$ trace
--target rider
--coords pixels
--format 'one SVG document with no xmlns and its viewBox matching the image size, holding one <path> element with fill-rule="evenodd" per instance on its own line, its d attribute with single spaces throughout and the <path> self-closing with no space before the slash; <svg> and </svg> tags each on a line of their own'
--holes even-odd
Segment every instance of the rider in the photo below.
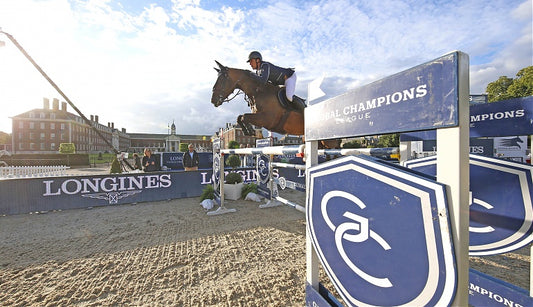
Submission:
<svg viewBox="0 0 533 307">
<path fill-rule="evenodd" d="M 296 109 L 303 109 L 306 104 L 302 101 L 295 101 L 297 96 L 294 96 L 296 80 L 297 78 L 294 69 L 290 68 L 283 68 L 262 60 L 262 55 L 257 51 L 253 51 L 249 54 L 248 61 L 252 69 L 256 70 L 260 80 L 264 84 L 268 81 L 275 85 L 285 85 L 287 99 Z"/>
</svg>

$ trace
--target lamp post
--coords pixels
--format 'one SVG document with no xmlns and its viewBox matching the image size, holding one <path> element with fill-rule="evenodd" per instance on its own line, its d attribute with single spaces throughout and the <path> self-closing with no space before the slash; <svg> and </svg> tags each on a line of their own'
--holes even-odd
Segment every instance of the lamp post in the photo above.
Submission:
<svg viewBox="0 0 533 307">
<path fill-rule="evenodd" d="M 2 30 L 0 26 L 0 34 L 4 34 L 21 52 L 53 87 L 78 114 L 84 121 L 88 125 L 92 128 L 99 137 L 103 139 L 108 146 L 113 149 L 114 153 L 118 155 L 120 153 L 101 133 L 83 114 L 63 92 L 51 79 L 33 59 L 22 47 L 16 40 L 12 35 Z M 124 162 L 129 168 L 133 170 L 133 168 L 125 159 Z M 0 47 L 5 46 L 5 42 L 0 41 Z"/>
</svg>

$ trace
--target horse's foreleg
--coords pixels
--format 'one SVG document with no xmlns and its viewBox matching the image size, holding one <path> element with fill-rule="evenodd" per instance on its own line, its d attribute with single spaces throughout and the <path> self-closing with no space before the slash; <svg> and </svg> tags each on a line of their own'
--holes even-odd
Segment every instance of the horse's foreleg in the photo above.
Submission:
<svg viewBox="0 0 533 307">
<path fill-rule="evenodd" d="M 245 121 L 245 119 L 244 115 L 239 115 L 237 119 L 237 122 L 241 128 L 244 134 L 245 135 L 250 136 L 255 135 L 254 129 L 253 128 L 250 124 Z"/>
</svg>

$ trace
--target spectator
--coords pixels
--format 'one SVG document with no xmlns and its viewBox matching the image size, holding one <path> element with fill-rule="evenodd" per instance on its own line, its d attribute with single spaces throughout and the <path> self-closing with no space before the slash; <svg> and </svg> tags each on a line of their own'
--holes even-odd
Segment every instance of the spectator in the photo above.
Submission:
<svg viewBox="0 0 533 307">
<path fill-rule="evenodd" d="M 183 155 L 183 164 L 185 171 L 194 171 L 198 170 L 199 160 L 199 156 L 195 149 L 194 148 L 193 144 L 188 144 L 188 149 L 189 151 Z"/>
<path fill-rule="evenodd" d="M 145 172 L 151 172 L 158 171 L 159 169 L 159 163 L 156 158 L 152 153 L 150 149 L 146 148 L 144 150 L 144 156 L 142 159 L 142 164 Z"/>
</svg>

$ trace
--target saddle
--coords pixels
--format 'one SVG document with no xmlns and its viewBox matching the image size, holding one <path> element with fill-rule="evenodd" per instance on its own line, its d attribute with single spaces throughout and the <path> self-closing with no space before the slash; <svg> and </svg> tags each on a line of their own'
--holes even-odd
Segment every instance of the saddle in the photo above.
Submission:
<svg viewBox="0 0 533 307">
<path fill-rule="evenodd" d="M 281 87 L 277 94 L 278 100 L 278 101 L 283 108 L 288 110 L 291 111 L 302 111 L 302 113 L 305 107 L 306 107 L 305 100 L 295 95 L 293 96 L 293 100 L 292 102 L 287 99 L 286 94 L 286 89 L 285 87 Z"/>
</svg>

